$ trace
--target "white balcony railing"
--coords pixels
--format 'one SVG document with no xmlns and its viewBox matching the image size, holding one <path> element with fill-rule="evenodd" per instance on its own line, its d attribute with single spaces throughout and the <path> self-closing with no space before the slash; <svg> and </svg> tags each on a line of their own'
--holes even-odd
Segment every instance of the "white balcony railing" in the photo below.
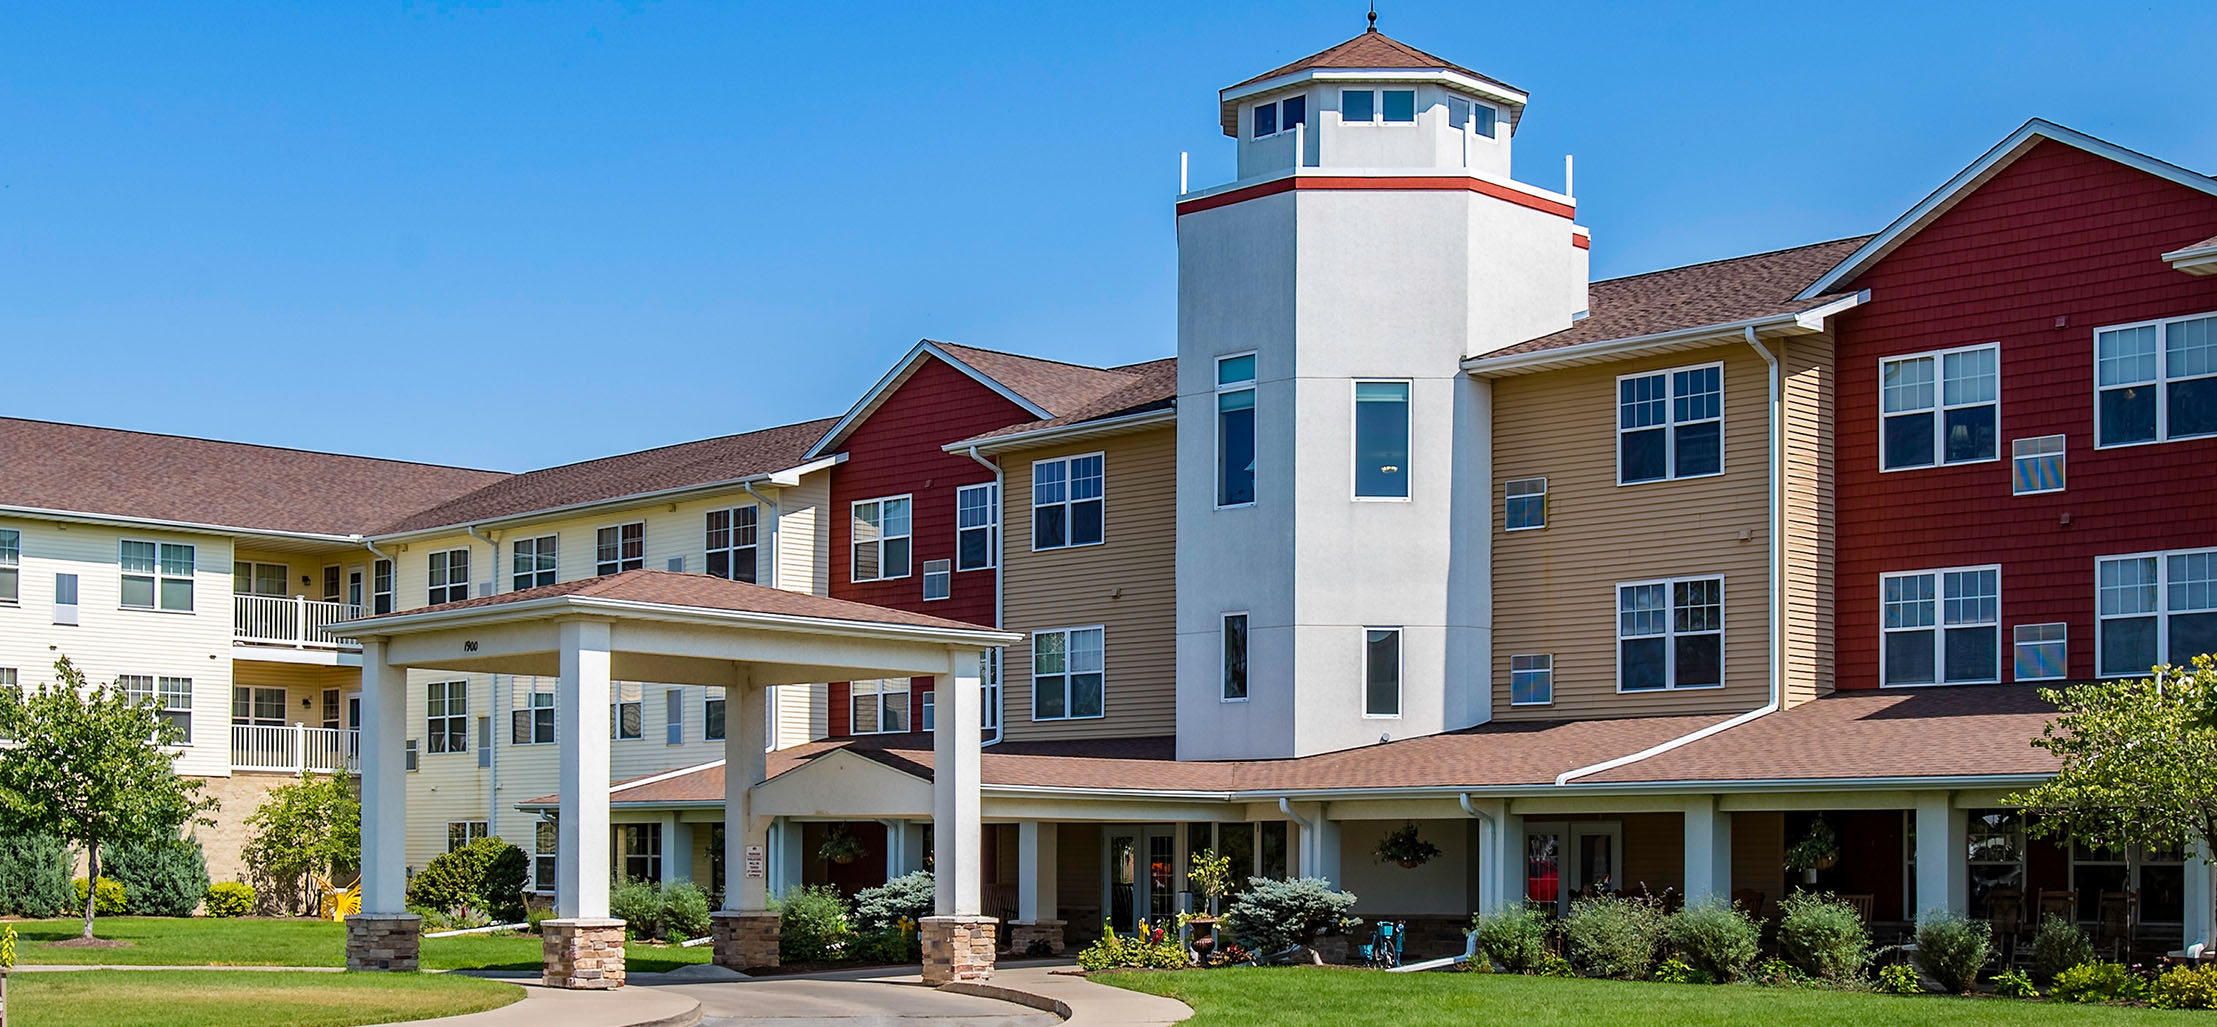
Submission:
<svg viewBox="0 0 2217 1027">
<path fill-rule="evenodd" d="M 314 728 L 299 724 L 290 726 L 233 724 L 231 728 L 231 762 L 234 770 L 263 771 L 300 774 L 359 770 L 359 732 L 355 729 Z"/>
<path fill-rule="evenodd" d="M 284 646 L 299 648 L 359 650 L 358 640 L 337 635 L 328 630 L 329 625 L 358 617 L 361 611 L 359 606 L 345 603 L 311 600 L 297 596 L 234 595 L 235 641 L 243 644 Z"/>
</svg>

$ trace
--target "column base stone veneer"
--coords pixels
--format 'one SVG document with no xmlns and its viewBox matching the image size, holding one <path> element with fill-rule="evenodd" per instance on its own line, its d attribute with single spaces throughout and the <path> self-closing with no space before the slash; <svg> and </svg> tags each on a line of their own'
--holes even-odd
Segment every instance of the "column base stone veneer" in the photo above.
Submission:
<svg viewBox="0 0 2217 1027">
<path fill-rule="evenodd" d="M 727 910 L 712 912 L 713 961 L 715 965 L 739 971 L 779 967 L 780 917 L 776 912 Z"/>
<path fill-rule="evenodd" d="M 347 934 L 346 964 L 349 971 L 382 971 L 413 972 L 417 970 L 421 935 L 421 917 L 414 914 L 351 914 L 345 918 Z"/>
<path fill-rule="evenodd" d="M 1065 950 L 1064 928 L 1065 921 L 1057 919 L 1043 919 L 1028 921 L 1012 921 L 1009 926 L 1010 934 L 1010 950 L 1012 957 L 1035 955 L 1035 948 L 1040 948 L 1048 955 L 1062 955 Z"/>
<path fill-rule="evenodd" d="M 921 920 L 922 974 L 924 985 L 935 987 L 958 981 L 980 981 L 991 978 L 995 963 L 997 922 L 994 918 L 979 916 L 930 916 Z"/>
<path fill-rule="evenodd" d="M 546 987 L 576 990 L 608 990 L 624 987 L 626 974 L 624 942 L 626 921 L 614 918 L 563 918 L 542 921 L 543 983 Z"/>
</svg>

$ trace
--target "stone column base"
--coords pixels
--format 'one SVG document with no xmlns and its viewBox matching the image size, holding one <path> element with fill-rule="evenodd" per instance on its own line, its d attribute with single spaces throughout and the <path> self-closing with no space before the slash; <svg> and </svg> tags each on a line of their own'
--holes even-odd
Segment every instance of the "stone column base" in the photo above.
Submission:
<svg viewBox="0 0 2217 1027">
<path fill-rule="evenodd" d="M 347 932 L 347 969 L 351 971 L 384 971 L 413 972 L 417 970 L 421 935 L 421 917 L 414 914 L 364 913 L 345 917 Z"/>
<path fill-rule="evenodd" d="M 612 918 L 569 918 L 542 920 L 543 984 L 550 988 L 602 990 L 621 988 L 625 983 L 625 920 Z"/>
<path fill-rule="evenodd" d="M 990 979 L 995 963 L 997 922 L 994 918 L 979 916 L 931 916 L 921 920 L 922 974 L 924 985 L 935 987 L 957 981 L 977 981 Z"/>
<path fill-rule="evenodd" d="M 1033 954 L 1034 946 L 1043 942 L 1047 954 L 1060 955 L 1065 951 L 1064 929 L 1065 921 L 1057 919 L 1043 919 L 1028 921 L 1011 921 L 1010 926 L 1010 950 L 1012 957 L 1021 957 Z"/>
<path fill-rule="evenodd" d="M 759 968 L 779 967 L 780 915 L 776 912 L 723 910 L 712 913 L 713 963 L 718 966 L 741 971 Z"/>
</svg>

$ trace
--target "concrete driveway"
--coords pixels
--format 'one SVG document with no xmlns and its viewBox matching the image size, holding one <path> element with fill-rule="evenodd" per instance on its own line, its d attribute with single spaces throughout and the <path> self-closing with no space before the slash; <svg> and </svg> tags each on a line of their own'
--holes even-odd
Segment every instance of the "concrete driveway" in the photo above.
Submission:
<svg viewBox="0 0 2217 1027">
<path fill-rule="evenodd" d="M 659 986 L 655 990 L 684 994 L 700 1002 L 703 1027 L 968 1027 L 1057 1027 L 1063 1022 L 1053 1014 L 1001 1001 L 938 991 L 920 985 L 878 981 L 762 978 L 747 981 Z"/>
</svg>

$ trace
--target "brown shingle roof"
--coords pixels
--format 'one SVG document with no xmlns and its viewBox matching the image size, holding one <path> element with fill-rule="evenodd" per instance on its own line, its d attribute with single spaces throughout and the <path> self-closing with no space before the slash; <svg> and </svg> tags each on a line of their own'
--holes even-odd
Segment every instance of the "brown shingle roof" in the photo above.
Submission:
<svg viewBox="0 0 2217 1027">
<path fill-rule="evenodd" d="M 1103 396 L 1130 385 L 1134 375 L 1123 369 L 1105 369 L 936 341 L 940 349 L 1054 415 L 1061 416 L 1095 402 Z"/>
<path fill-rule="evenodd" d="M 345 535 L 369 532 L 397 517 L 508 477 L 498 472 L 14 418 L 0 418 L 0 504 L 272 531 Z"/>
<path fill-rule="evenodd" d="M 1523 91 L 1493 78 L 1403 43 L 1379 32 L 1374 27 L 1349 40 L 1242 81 L 1222 91 L 1227 94 L 1258 82 L 1312 69 L 1374 69 L 1450 71 L 1476 79 L 1510 93 L 1521 95 Z M 1238 136 L 1237 104 L 1225 101 L 1222 105 L 1222 127 L 1226 135 Z M 1522 110 L 1519 105 L 1504 112 L 1512 134 Z"/>
<path fill-rule="evenodd" d="M 632 571 L 398 611 L 388 617 L 507 605 L 548 598 L 572 596 L 726 612 L 755 613 L 848 622 L 977 631 L 995 631 L 990 627 L 807 593 L 794 592 L 704 575 L 655 570 Z M 373 624 L 382 618 L 369 617 L 354 624 Z"/>
<path fill-rule="evenodd" d="M 1176 357 L 1164 359 L 1112 369 L 1132 375 L 1128 384 L 1072 411 L 1063 416 L 1004 427 L 963 441 L 976 442 L 1051 428 L 1064 427 L 1152 410 L 1169 409 L 1174 405 L 1177 387 Z"/>
</svg>

